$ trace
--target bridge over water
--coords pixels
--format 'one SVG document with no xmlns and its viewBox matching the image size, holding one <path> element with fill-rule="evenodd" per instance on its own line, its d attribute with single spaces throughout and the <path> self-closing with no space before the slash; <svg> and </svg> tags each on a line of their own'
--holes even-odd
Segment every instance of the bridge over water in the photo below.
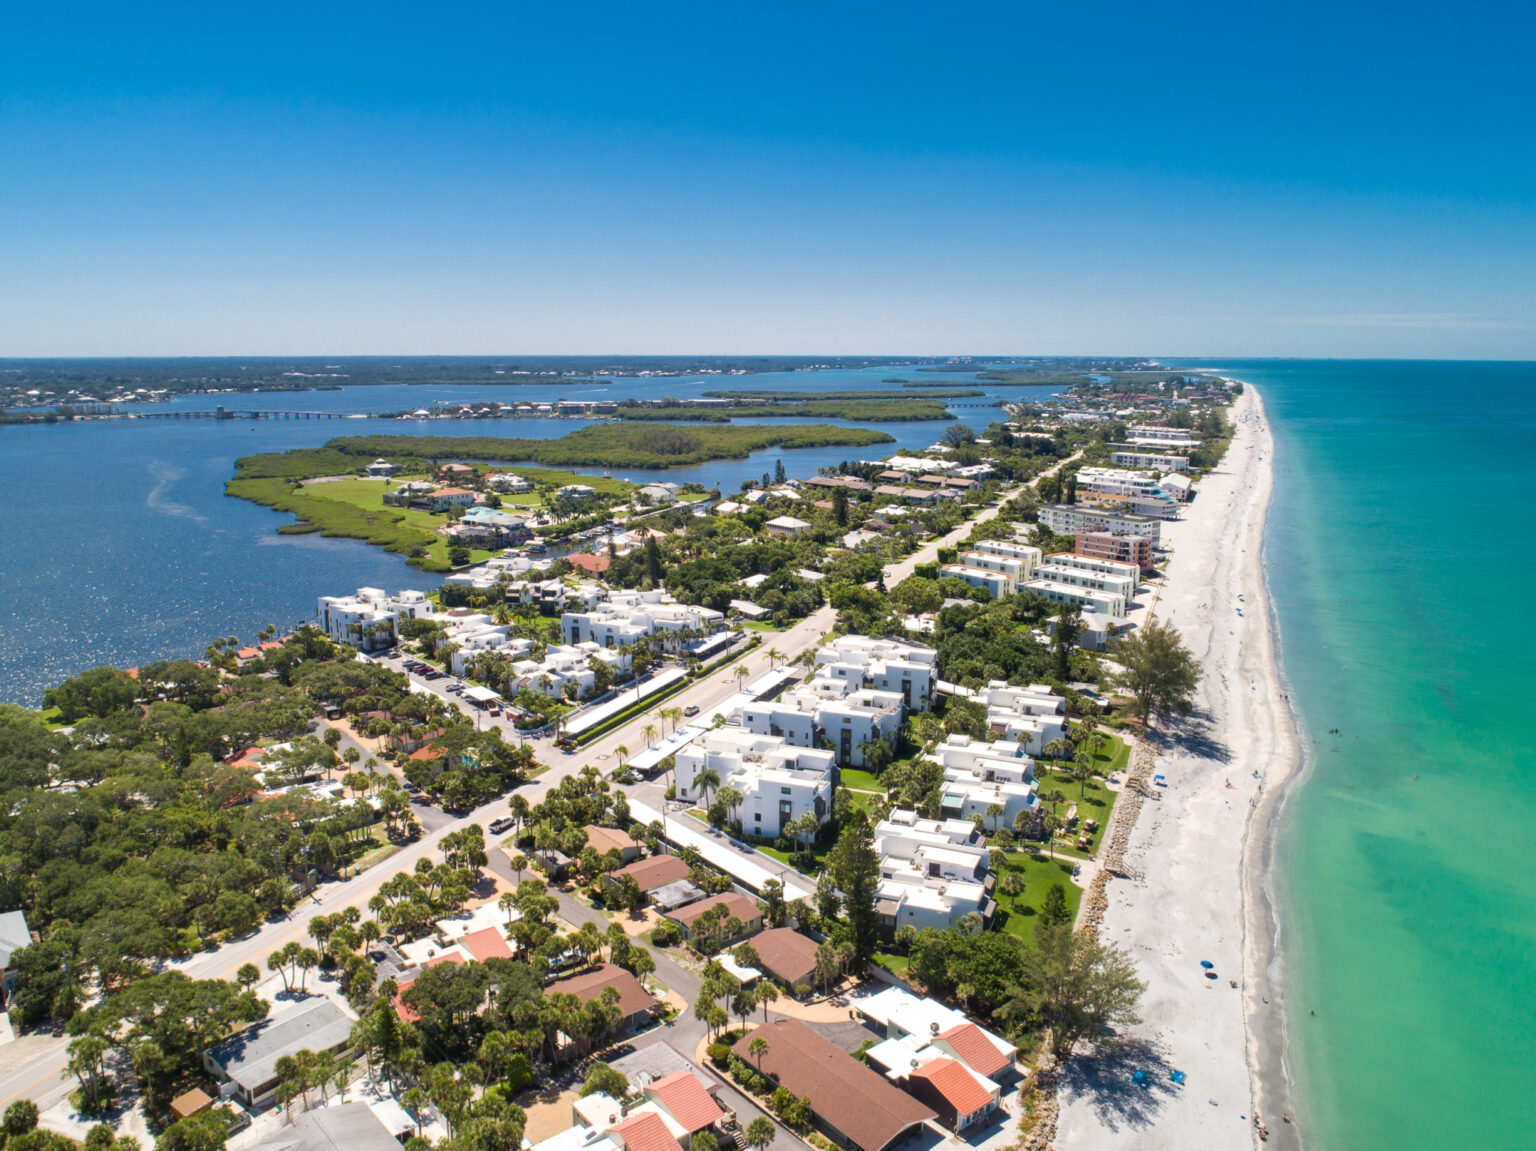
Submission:
<svg viewBox="0 0 1536 1151">
<path fill-rule="evenodd" d="M 151 412 L 145 411 L 121 411 L 114 413 L 130 419 L 178 420 L 327 420 L 367 418 L 365 414 L 316 411 L 270 410 L 236 410 L 219 406 L 213 409 L 201 410 L 182 410 Z"/>
</svg>

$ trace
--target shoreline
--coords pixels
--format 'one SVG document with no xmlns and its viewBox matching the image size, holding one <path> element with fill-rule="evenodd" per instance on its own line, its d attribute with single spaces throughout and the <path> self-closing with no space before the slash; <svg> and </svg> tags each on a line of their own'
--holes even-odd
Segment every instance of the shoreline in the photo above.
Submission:
<svg viewBox="0 0 1536 1151">
<path fill-rule="evenodd" d="M 1266 1147 L 1300 1147 L 1298 1126 L 1280 1122 L 1282 1112 L 1296 1116 L 1288 1067 L 1281 975 L 1284 971 L 1273 885 L 1279 816 L 1301 767 L 1299 719 L 1291 709 L 1281 664 L 1278 627 L 1265 566 L 1265 535 L 1273 488 L 1273 438 L 1261 395 L 1248 384 L 1232 412 L 1234 436 L 1223 464 L 1208 475 L 1185 517 L 1164 527 L 1174 552 L 1153 606 L 1158 619 L 1177 625 L 1204 672 L 1190 720 L 1160 724 L 1157 741 L 1146 740 L 1144 751 L 1165 779 L 1130 830 L 1123 877 L 1109 884 L 1099 935 L 1130 953 L 1149 988 L 1140 1007 L 1144 1022 L 1127 1030 L 1125 1053 L 1101 1059 L 1095 1052 L 1080 1053 L 1062 1072 L 1056 1145 L 1062 1148 L 1122 1148 L 1130 1135 L 1138 1148 L 1239 1147 L 1259 1145 L 1253 1117 L 1261 1114 L 1270 1134 Z M 1148 1086 L 1132 1086 L 1131 1072 L 1148 1070 Z M 1169 1080 L 1174 1069 L 1186 1073 L 1185 1086 Z M 1209 979 L 1201 961 L 1215 964 Z"/>
</svg>

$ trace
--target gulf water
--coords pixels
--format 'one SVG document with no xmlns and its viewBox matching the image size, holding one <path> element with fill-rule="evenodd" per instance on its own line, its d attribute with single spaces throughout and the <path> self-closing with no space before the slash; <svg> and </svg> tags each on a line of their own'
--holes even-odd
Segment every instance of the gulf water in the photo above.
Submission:
<svg viewBox="0 0 1536 1151">
<path fill-rule="evenodd" d="M 1280 881 L 1292 1059 L 1299 1079 L 1301 1132 L 1311 1147 L 1337 1150 L 1536 1147 L 1536 851 L 1536 655 L 1536 630 L 1527 595 L 1536 566 L 1531 494 L 1536 483 L 1536 365 L 1526 363 L 1221 361 L 1222 368 L 1261 387 L 1276 433 L 1277 480 L 1266 548 L 1286 670 L 1308 730 L 1310 765 L 1283 818 Z"/>
<path fill-rule="evenodd" d="M 100 665 L 133 666 L 158 658 L 200 656 L 211 638 L 233 634 L 249 642 L 268 623 L 286 629 L 315 616 L 317 596 L 348 593 L 360 586 L 427 589 L 440 583 L 397 556 L 357 541 L 278 535 L 276 529 L 294 518 L 222 494 L 239 456 L 322 444 L 335 436 L 375 434 L 559 437 L 586 426 L 588 421 L 544 418 L 472 421 L 408 420 L 105 420 L 0 429 L 0 490 L 6 494 L 0 534 L 0 700 L 37 706 L 46 688 L 79 671 Z M 885 367 L 722 376 L 617 379 L 610 384 L 551 383 L 516 386 L 359 386 L 338 391 L 190 396 L 142 408 L 144 412 L 209 409 L 367 413 L 427 409 L 440 402 L 693 397 L 712 389 L 755 388 L 806 391 L 895 390 L 885 377 L 920 379 L 985 389 L 985 397 L 951 401 L 956 417 L 981 428 L 1002 414 L 990 401 L 1054 394 L 1054 390 L 975 386 L 969 374 L 935 374 Z M 614 473 L 621 478 L 696 481 L 728 491 L 772 471 L 781 458 L 790 475 L 803 477 L 845 460 L 921 449 L 939 439 L 948 421 L 872 425 L 896 438 L 888 445 L 757 452 L 746 460 L 724 460 L 663 472 Z"/>
</svg>

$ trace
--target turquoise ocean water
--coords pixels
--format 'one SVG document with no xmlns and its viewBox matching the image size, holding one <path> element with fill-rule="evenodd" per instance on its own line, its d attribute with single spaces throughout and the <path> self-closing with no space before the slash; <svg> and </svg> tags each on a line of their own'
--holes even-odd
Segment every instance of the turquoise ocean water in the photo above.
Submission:
<svg viewBox="0 0 1536 1151">
<path fill-rule="evenodd" d="M 1260 386 L 1277 433 L 1277 483 L 1266 545 L 1287 673 L 1309 730 L 1312 762 L 1284 817 L 1279 883 L 1288 974 L 1291 1046 L 1308 1146 L 1335 1150 L 1536 1147 L 1536 753 L 1536 623 L 1525 595 L 1536 575 L 1536 363 L 1221 361 L 1221 367 Z"/>
</svg>

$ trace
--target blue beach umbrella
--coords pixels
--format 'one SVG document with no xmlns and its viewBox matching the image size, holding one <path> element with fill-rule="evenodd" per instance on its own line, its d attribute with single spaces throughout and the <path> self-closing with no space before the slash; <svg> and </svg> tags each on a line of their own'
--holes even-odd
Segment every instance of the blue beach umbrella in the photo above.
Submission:
<svg viewBox="0 0 1536 1151">
<path fill-rule="evenodd" d="M 1200 966 L 1206 970 L 1210 970 L 1214 968 L 1214 963 L 1210 961 L 1200 961 Z"/>
</svg>

